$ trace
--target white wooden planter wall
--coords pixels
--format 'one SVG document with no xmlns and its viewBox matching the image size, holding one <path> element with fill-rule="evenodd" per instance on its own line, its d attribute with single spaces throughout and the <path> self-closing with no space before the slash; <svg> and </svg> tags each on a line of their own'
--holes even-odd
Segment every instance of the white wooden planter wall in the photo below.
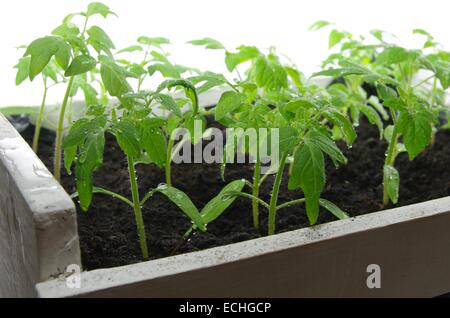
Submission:
<svg viewBox="0 0 450 318">
<path fill-rule="evenodd" d="M 48 279 L 63 272 L 68 264 L 80 264 L 80 254 L 78 240 L 75 206 L 67 194 L 19 134 L 0 113 L 0 297 L 36 296 L 34 285 L 38 282 Z"/>
<path fill-rule="evenodd" d="M 0 297 L 24 296 L 57 297 L 259 297 L 359 297 L 436 296 L 450 292 L 450 197 L 366 215 L 350 219 L 216 248 L 127 266 L 83 272 L 80 278 L 80 288 L 69 288 L 62 275 L 69 264 L 81 264 L 74 205 L 69 197 L 7 120 L 0 115 Z M 367 285 L 367 267 L 371 264 L 379 265 L 381 270 L 381 289 L 370 289 Z"/>
</svg>

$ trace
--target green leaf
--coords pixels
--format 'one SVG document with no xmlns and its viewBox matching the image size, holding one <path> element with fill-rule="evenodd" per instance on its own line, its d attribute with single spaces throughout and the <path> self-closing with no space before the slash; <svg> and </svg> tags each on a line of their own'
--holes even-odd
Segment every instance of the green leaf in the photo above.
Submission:
<svg viewBox="0 0 450 318">
<path fill-rule="evenodd" d="M 320 206 L 324 208 L 330 212 L 339 219 L 341 220 L 349 218 L 348 214 L 340 209 L 340 208 L 333 203 L 327 200 L 323 199 L 319 199 L 319 202 Z"/>
<path fill-rule="evenodd" d="M 102 129 L 97 129 L 96 131 L 91 133 L 87 135 L 85 142 L 79 146 L 80 150 L 79 155 L 78 162 L 83 164 L 87 167 L 93 170 L 94 169 L 100 166 L 103 160 L 104 143 L 105 143 L 104 133 Z"/>
<path fill-rule="evenodd" d="M 141 151 L 138 135 L 135 127 L 133 123 L 126 119 L 122 119 L 122 120 L 114 124 L 112 128 L 112 131 L 115 136 L 120 147 L 128 157 L 136 158 L 140 155 Z"/>
<path fill-rule="evenodd" d="M 161 185 L 155 190 L 163 194 L 170 200 L 175 204 L 186 214 L 201 231 L 206 232 L 206 227 L 204 221 L 198 210 L 187 195 L 183 192 L 173 187 L 170 187 L 166 185 Z"/>
<path fill-rule="evenodd" d="M 342 32 L 337 30 L 333 30 L 330 32 L 329 39 L 329 49 L 333 48 L 333 47 L 341 42 L 347 35 L 345 32 Z"/>
<path fill-rule="evenodd" d="M 372 35 L 378 40 L 382 42 L 383 42 L 384 34 L 387 33 L 382 30 L 374 29 L 375 30 L 371 30 L 370 33 Z"/>
<path fill-rule="evenodd" d="M 332 24 L 332 23 L 322 20 L 318 20 L 320 21 L 317 21 L 309 27 L 309 31 L 315 31 L 323 28 L 327 26 Z"/>
<path fill-rule="evenodd" d="M 60 69 L 58 65 L 53 61 L 51 60 L 43 70 L 42 73 L 44 77 L 52 79 L 55 83 L 58 82 L 58 74 L 60 73 Z"/>
<path fill-rule="evenodd" d="M 80 206 L 83 211 L 87 211 L 92 201 L 93 181 L 92 175 L 92 171 L 88 169 L 82 164 L 77 164 L 75 168 L 76 186 L 78 194 L 79 202 Z"/>
<path fill-rule="evenodd" d="M 70 56 L 70 47 L 60 38 L 53 36 L 45 36 L 47 37 L 40 38 L 32 42 L 28 47 L 24 55 L 25 56 L 31 55 L 29 70 L 29 74 L 30 80 L 33 80 L 47 65 L 52 57 L 55 56 L 55 59 L 59 66 L 65 70 L 69 64 Z"/>
<path fill-rule="evenodd" d="M 155 51 L 151 51 L 150 54 L 156 62 L 157 61 L 167 63 L 169 62 L 166 53 L 162 53 Z"/>
<path fill-rule="evenodd" d="M 386 101 L 396 99 L 398 98 L 397 92 L 392 88 L 388 86 L 382 85 L 377 85 L 376 89 L 377 89 L 378 96 L 384 101 Z"/>
<path fill-rule="evenodd" d="M 261 56 L 256 59 L 255 64 L 251 72 L 251 76 L 255 81 L 258 86 L 265 88 L 269 90 L 274 90 L 278 91 L 282 89 L 287 87 L 288 83 L 287 78 L 287 73 L 285 69 L 280 65 L 278 61 L 269 59 Z"/>
<path fill-rule="evenodd" d="M 130 65 L 128 69 L 129 72 L 132 73 L 132 77 L 138 78 L 143 75 L 147 72 L 140 64 L 138 64 L 134 63 Z"/>
<path fill-rule="evenodd" d="M 385 165 L 383 169 L 383 184 L 391 201 L 395 204 L 397 204 L 399 195 L 399 183 L 400 179 L 398 171 L 392 166 L 390 165 Z"/>
<path fill-rule="evenodd" d="M 89 17 L 96 14 L 100 14 L 102 16 L 106 18 L 108 15 L 109 14 L 110 14 L 118 16 L 113 12 L 111 11 L 109 7 L 99 2 L 93 2 L 88 5 L 88 9 L 86 13 L 87 16 Z"/>
<path fill-rule="evenodd" d="M 304 74 L 299 71 L 293 67 L 285 67 L 285 69 L 288 75 L 301 94 L 305 94 L 306 90 L 305 89 L 305 78 Z"/>
<path fill-rule="evenodd" d="M 17 69 L 16 79 L 15 83 L 17 84 L 15 85 L 20 85 L 24 80 L 28 78 L 29 74 L 30 60 L 32 58 L 28 57 L 22 57 L 19 61 L 17 65 L 16 65 L 13 67 Z"/>
<path fill-rule="evenodd" d="M 39 108 L 34 106 L 1 106 L 0 109 L 0 113 L 6 116 L 11 115 L 31 114 L 36 114 L 39 112 Z"/>
<path fill-rule="evenodd" d="M 205 46 L 205 48 L 210 49 L 225 49 L 225 47 L 218 41 L 214 39 L 206 37 L 206 38 L 195 40 L 189 41 L 190 44 L 200 46 Z"/>
<path fill-rule="evenodd" d="M 393 46 L 395 47 L 389 47 L 385 48 L 383 52 L 378 55 L 376 59 L 376 63 L 380 65 L 388 65 L 397 64 L 405 61 L 409 59 L 411 56 L 410 52 L 403 48 Z"/>
<path fill-rule="evenodd" d="M 97 92 L 93 86 L 86 82 L 85 82 L 80 86 L 84 94 L 85 99 L 85 103 L 87 107 L 98 104 L 99 102 L 97 98 L 98 93 Z"/>
<path fill-rule="evenodd" d="M 134 45 L 127 47 L 118 51 L 117 53 L 132 52 L 139 51 L 143 51 L 143 48 L 141 46 L 137 45 Z"/>
<path fill-rule="evenodd" d="M 71 175 L 71 169 L 72 165 L 75 160 L 77 153 L 78 147 L 76 146 L 72 147 L 69 147 L 64 149 L 64 166 L 68 174 Z"/>
<path fill-rule="evenodd" d="M 307 109 L 317 109 L 317 106 L 313 103 L 307 99 L 303 98 L 297 98 L 290 101 L 284 105 L 280 107 L 280 110 L 284 116 L 286 116 L 291 120 L 293 120 L 298 112 L 303 112 Z M 287 114 L 287 113 L 291 113 L 292 114 Z"/>
<path fill-rule="evenodd" d="M 382 116 L 383 120 L 386 121 L 389 119 L 389 116 L 386 110 L 380 102 L 377 96 L 371 96 L 368 100 L 368 102 L 372 107 L 376 109 L 378 113 Z"/>
<path fill-rule="evenodd" d="M 325 167 L 323 153 L 319 147 L 311 143 L 307 142 L 297 150 L 294 156 L 294 162 L 288 186 L 291 191 L 300 187 L 304 193 L 306 201 L 306 207 L 307 215 L 311 225 L 315 224 L 317 222 L 319 211 L 319 204 L 320 194 L 325 184 Z"/>
<path fill-rule="evenodd" d="M 442 56 L 443 52 L 440 53 L 442 54 L 432 54 L 426 57 L 426 59 L 433 67 L 428 68 L 435 73 L 441 84 L 442 88 L 446 90 L 450 85 L 450 66 L 449 59 Z"/>
<path fill-rule="evenodd" d="M 233 91 L 227 91 L 222 94 L 220 99 L 215 108 L 215 120 L 218 121 L 225 117 L 226 115 L 231 113 L 240 106 L 241 100 L 240 94 L 237 93 Z"/>
<path fill-rule="evenodd" d="M 89 36 L 88 40 L 87 40 L 97 52 L 106 51 L 104 52 L 109 53 L 111 48 L 112 49 L 116 49 L 112 41 L 109 36 L 108 36 L 104 30 L 97 26 L 93 26 L 87 30 L 87 32 Z"/>
<path fill-rule="evenodd" d="M 76 185 L 82 210 L 87 211 L 92 201 L 93 182 L 92 173 L 100 167 L 103 161 L 103 156 L 105 139 L 103 131 L 100 130 L 96 132 L 88 135 L 84 144 L 80 146 L 79 157 L 75 169 L 76 181 Z"/>
<path fill-rule="evenodd" d="M 52 31 L 52 34 L 55 35 L 62 37 L 66 39 L 73 38 L 78 36 L 80 32 L 79 28 L 75 24 L 68 22 L 62 24 L 56 28 Z"/>
<path fill-rule="evenodd" d="M 207 224 L 217 219 L 235 200 L 238 196 L 227 196 L 227 193 L 231 192 L 235 193 L 237 192 L 241 192 L 245 184 L 245 180 L 236 180 L 228 184 L 221 190 L 219 194 L 207 203 L 201 211 L 201 215 L 205 224 Z"/>
<path fill-rule="evenodd" d="M 409 156 L 409 159 L 412 160 L 430 144 L 432 135 L 432 127 L 433 119 L 432 115 L 425 110 L 421 110 L 413 114 L 404 110 L 400 113 L 396 127 L 403 136 L 403 141 Z"/>
<path fill-rule="evenodd" d="M 196 85 L 200 83 L 204 83 L 199 87 L 197 87 L 197 93 L 200 94 L 205 92 L 215 87 L 225 85 L 227 82 L 226 78 L 221 74 L 219 74 L 211 72 L 205 72 L 201 74 L 196 76 L 190 77 L 188 79 L 192 84 Z"/>
<path fill-rule="evenodd" d="M 64 138 L 62 146 L 63 149 L 70 148 L 83 144 L 85 140 L 88 135 L 97 133 L 103 128 L 98 122 L 94 120 L 90 120 L 86 118 L 81 118 L 73 124 L 68 133 Z"/>
<path fill-rule="evenodd" d="M 187 97 L 191 100 L 192 108 L 192 116 L 195 116 L 198 112 L 198 97 L 195 86 L 189 81 L 184 79 L 176 79 L 174 80 L 167 80 L 162 83 L 161 83 L 157 89 L 157 93 L 161 92 L 162 90 L 166 89 L 170 90 L 171 88 L 180 86 L 184 88 Z"/>
<path fill-rule="evenodd" d="M 156 63 L 149 66 L 148 69 L 149 74 L 152 75 L 156 72 L 160 72 L 162 76 L 166 78 L 170 78 L 179 79 L 181 76 L 180 70 L 174 65 L 168 62 L 166 63 Z"/>
<path fill-rule="evenodd" d="M 72 62 L 66 71 L 64 75 L 67 77 L 73 76 L 85 73 L 89 71 L 95 67 L 97 62 L 93 57 L 85 55 L 81 55 L 76 57 L 72 60 Z"/>
<path fill-rule="evenodd" d="M 326 116 L 327 120 L 334 124 L 334 125 L 338 127 L 344 137 L 345 140 L 348 145 L 354 144 L 353 143 L 357 136 L 354 128 L 352 124 L 348 118 L 340 113 L 336 110 L 330 110 L 332 111 L 325 112 L 324 115 Z"/>
<path fill-rule="evenodd" d="M 152 128 L 144 124 L 144 129 L 143 127 L 141 138 L 143 147 L 152 162 L 156 164 L 160 168 L 164 167 L 166 163 L 167 143 L 166 138 L 159 128 Z"/>
<path fill-rule="evenodd" d="M 315 130 L 308 133 L 307 137 L 310 142 L 316 145 L 320 148 L 322 152 L 326 153 L 332 160 L 335 166 L 339 166 L 341 164 L 346 164 L 347 160 L 341 151 L 336 145 L 334 141 L 327 135 L 319 131 Z"/>
<path fill-rule="evenodd" d="M 150 46 L 161 47 L 161 45 L 166 44 L 170 44 L 170 40 L 166 38 L 162 37 L 154 37 L 140 36 L 137 40 L 139 43 Z"/>
<path fill-rule="evenodd" d="M 279 147 L 279 154 L 281 155 L 285 153 L 290 151 L 293 147 L 295 147 L 298 142 L 298 133 L 294 128 L 290 127 L 280 127 L 279 130 L 279 139 L 278 143 Z M 276 141 L 271 138 L 271 142 L 276 142 Z"/>
<path fill-rule="evenodd" d="M 118 65 L 111 59 L 105 56 L 101 56 L 99 57 L 101 65 L 100 72 L 103 83 L 108 92 L 113 96 L 120 97 L 124 94 L 131 91 L 131 87 L 127 81 L 127 73 L 126 69 Z"/>
<path fill-rule="evenodd" d="M 237 53 L 234 53 L 226 52 L 226 56 L 225 60 L 228 71 L 232 72 L 238 65 L 245 62 L 253 59 L 259 56 L 260 52 L 256 47 L 252 46 L 240 46 Z"/>
<path fill-rule="evenodd" d="M 381 118 L 377 111 L 371 107 L 366 105 L 360 105 L 359 110 L 363 113 L 370 123 L 375 125 L 378 127 L 380 135 L 380 140 L 382 139 L 383 135 L 383 123 Z"/>
<path fill-rule="evenodd" d="M 368 69 L 362 66 L 353 63 L 347 62 L 341 62 L 342 68 L 336 68 L 324 70 L 313 74 L 311 77 L 323 76 L 336 77 L 343 77 L 351 75 L 375 76 L 375 74 L 373 73 Z"/>
<path fill-rule="evenodd" d="M 170 111 L 175 115 L 180 118 L 184 117 L 183 116 L 179 106 L 176 102 L 171 96 L 164 94 L 159 93 L 155 95 L 155 100 L 159 102 L 163 108 L 164 108 Z"/>
</svg>

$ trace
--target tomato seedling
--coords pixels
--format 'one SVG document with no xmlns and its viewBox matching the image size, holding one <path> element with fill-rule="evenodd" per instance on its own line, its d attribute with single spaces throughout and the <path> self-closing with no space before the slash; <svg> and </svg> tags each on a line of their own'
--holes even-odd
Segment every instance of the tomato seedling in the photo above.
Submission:
<svg viewBox="0 0 450 318">
<path fill-rule="evenodd" d="M 353 36 L 346 32 L 341 32 L 342 36 L 332 42 L 333 35 L 340 31 L 333 30 L 330 35 L 330 41 L 335 45 L 340 44 L 340 52 L 330 55 L 325 64 L 326 69 L 312 76 L 327 76 L 343 78 L 344 84 L 336 84 L 329 87 L 330 94 L 335 98 L 340 100 L 344 110 L 350 108 L 355 121 L 359 121 L 359 112 L 364 113 L 370 122 L 375 124 L 379 127 L 381 136 L 383 136 L 383 127 L 380 114 L 385 121 L 389 119 L 390 123 L 384 130 L 384 136 L 388 143 L 388 147 L 383 170 L 383 204 L 387 205 L 390 199 L 395 205 L 398 201 L 400 175 L 395 167 L 395 160 L 399 153 L 406 151 L 411 161 L 426 148 L 432 140 L 433 130 L 439 115 L 442 111 L 449 113 L 443 98 L 444 92 L 450 85 L 450 54 L 442 50 L 430 34 L 423 30 L 414 30 L 414 33 L 426 36 L 426 41 L 422 49 L 407 49 L 394 43 L 390 43 L 385 40 L 385 32 L 376 30 L 370 33 L 378 42 L 374 44 L 366 44 L 364 36 L 359 40 L 354 40 Z M 375 86 L 378 98 L 372 96 L 368 99 L 362 88 L 363 83 L 369 83 Z M 430 75 L 416 84 L 414 81 L 419 72 L 427 71 Z M 380 106 L 380 102 L 389 111 L 390 119 Z M 425 88 L 431 82 L 432 89 Z"/>
<path fill-rule="evenodd" d="M 202 85 L 199 89 L 210 88 L 221 85 L 228 85 L 232 90 L 223 93 L 214 110 L 215 119 L 227 127 L 253 129 L 257 131 L 261 128 L 278 130 L 278 139 L 273 135 L 266 138 L 257 134 L 257 143 L 240 145 L 234 139 L 228 140 L 225 149 L 224 167 L 228 156 L 241 151 L 252 155 L 255 162 L 253 181 L 246 183 L 253 189 L 251 194 L 242 193 L 236 194 L 252 199 L 253 220 L 255 228 L 259 228 L 259 204 L 269 209 L 268 235 L 275 234 L 276 212 L 281 209 L 296 204 L 305 203 L 308 217 L 311 224 L 315 224 L 318 218 L 319 204 L 341 219 L 348 216 L 332 203 L 319 197 L 325 183 L 324 153 L 329 155 L 336 164 L 345 163 L 346 159 L 331 137 L 324 120 L 340 128 L 348 143 L 352 143 L 356 135 L 351 123 L 324 98 L 317 94 L 317 88 L 313 85 L 309 86 L 304 83 L 302 74 L 293 65 L 285 66 L 272 48 L 266 54 L 254 46 L 240 46 L 236 52 L 229 52 L 220 42 L 207 38 L 189 42 L 195 45 L 201 45 L 211 49 L 225 49 L 225 63 L 230 72 L 236 71 L 238 66 L 248 61 L 249 66 L 245 73 L 245 78 L 237 72 L 239 78 L 234 84 L 227 81 L 223 75 L 207 73 L 190 80 Z M 262 182 L 266 180 L 267 174 L 261 178 L 261 161 L 259 148 L 268 140 L 272 143 L 278 143 L 279 164 L 274 166 L 276 174 L 269 204 L 259 198 L 259 189 Z M 290 157 L 292 163 L 289 180 L 289 190 L 302 188 L 305 198 L 278 205 L 278 196 L 285 165 Z"/>
<path fill-rule="evenodd" d="M 44 71 L 52 59 L 64 71 L 64 75 L 68 80 L 64 97 L 61 106 L 56 132 L 54 175 L 57 180 L 60 180 L 61 160 L 61 146 L 63 135 L 63 130 L 66 110 L 76 76 L 88 72 L 96 66 L 97 60 L 91 55 L 90 48 L 94 49 L 99 55 L 102 51 L 107 54 L 111 54 L 110 49 L 114 49 L 114 45 L 108 35 L 99 27 L 95 25 L 88 28 L 88 23 L 90 18 L 95 15 L 100 15 L 104 17 L 114 13 L 105 5 L 98 2 L 95 2 L 88 5 L 86 12 L 70 14 L 64 19 L 62 24 L 52 31 L 52 34 L 35 40 L 28 45 L 24 57 L 30 57 L 28 75 L 31 81 L 39 74 Z M 71 21 L 78 16 L 84 17 L 84 22 L 81 29 Z"/>
<path fill-rule="evenodd" d="M 85 117 L 78 120 L 71 128 L 63 144 L 65 151 L 65 166 L 69 173 L 74 162 L 77 192 L 74 196 L 79 198 L 81 208 L 86 211 L 91 204 L 93 193 L 106 194 L 118 199 L 132 207 L 134 211 L 141 250 L 144 260 L 149 257 L 144 224 L 141 207 L 157 192 L 161 193 L 174 203 L 192 220 L 197 230 L 206 231 L 206 224 L 219 216 L 235 199 L 216 197 L 200 212 L 185 193 L 173 187 L 169 184 L 162 184 L 156 188 L 151 190 L 141 199 L 139 195 L 137 177 L 135 168 L 136 164 L 146 164 L 153 163 L 166 166 L 167 179 L 170 183 L 170 146 L 166 148 L 164 132 L 167 119 L 155 116 L 152 110 L 153 102 L 140 103 L 136 101 L 142 99 L 142 95 L 125 94 L 122 116 L 118 118 L 114 109 L 110 117 L 106 112 L 104 106 L 90 107 Z M 93 187 L 93 174 L 102 165 L 105 140 L 105 133 L 110 133 L 115 137 L 119 146 L 126 156 L 127 160 L 131 194 L 131 200 L 108 189 Z M 192 99 L 193 109 L 189 116 L 195 116 L 197 105 L 197 95 L 194 88 L 187 81 L 179 80 L 173 80 L 162 83 L 154 93 L 147 93 L 144 97 L 163 101 L 161 106 L 169 108 L 177 114 L 181 112 L 177 107 L 171 96 L 161 93 L 165 89 L 180 85 L 186 88 L 188 93 Z M 117 78 L 105 83 L 107 90 L 113 89 L 117 85 L 125 83 Z M 243 181 L 237 181 L 230 184 L 234 191 L 240 191 L 244 185 Z M 118 65 L 114 64 L 114 68 L 121 69 Z M 161 155 L 167 153 L 167 157 Z M 125 76 L 122 80 L 127 81 Z"/>
</svg>

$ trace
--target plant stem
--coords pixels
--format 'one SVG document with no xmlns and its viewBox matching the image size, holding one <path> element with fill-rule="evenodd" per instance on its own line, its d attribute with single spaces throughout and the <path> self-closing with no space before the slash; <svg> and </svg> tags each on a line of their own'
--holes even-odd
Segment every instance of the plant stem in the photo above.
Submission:
<svg viewBox="0 0 450 318">
<path fill-rule="evenodd" d="M 128 167 L 132 196 L 133 205 L 135 216 L 137 229 L 139 237 L 141 250 L 144 260 L 148 260 L 149 256 L 148 255 L 148 250 L 146 238 L 145 228 L 143 220 L 138 191 L 137 179 L 135 169 L 134 162 L 133 158 L 127 156 Z"/>
<path fill-rule="evenodd" d="M 123 196 L 119 194 L 113 192 L 103 188 L 97 187 L 93 187 L 93 193 L 102 194 L 108 195 L 114 198 L 119 200 L 128 205 L 132 208 L 134 207 L 132 202 Z M 74 193 L 69 196 L 73 199 L 79 197 L 79 195 L 78 191 Z"/>
<path fill-rule="evenodd" d="M 416 84 L 412 87 L 414 89 L 420 86 L 425 83 L 426 83 L 435 76 L 434 74 L 430 76 Z"/>
<path fill-rule="evenodd" d="M 61 169 L 61 149 L 63 130 L 65 116 L 65 112 L 69 97 L 74 78 L 73 75 L 69 81 L 66 90 L 62 105 L 61 106 L 57 127 L 56 132 L 56 141 L 54 159 L 54 176 L 57 181 L 60 181 Z"/>
<path fill-rule="evenodd" d="M 71 97 L 68 102 L 68 106 L 69 106 L 68 110 L 67 119 L 69 123 L 72 123 L 73 107 L 73 98 Z"/>
<path fill-rule="evenodd" d="M 36 125 L 33 140 L 32 148 L 35 153 L 39 152 L 38 151 L 38 146 L 41 128 L 43 119 L 47 93 L 48 88 L 47 85 L 45 77 L 44 79 L 44 91 L 42 100 L 39 113 L 36 121 Z"/>
<path fill-rule="evenodd" d="M 388 146 L 388 153 L 386 157 L 385 164 L 384 163 L 385 166 L 389 165 L 393 165 L 395 158 L 394 154 L 397 143 L 398 135 L 396 129 L 395 130 L 396 116 L 395 114 L 392 110 L 391 114 L 394 125 L 393 133 L 392 134 L 391 139 Z M 383 205 L 386 206 L 389 202 L 389 196 L 388 194 L 387 187 L 384 183 L 383 188 Z"/>
<path fill-rule="evenodd" d="M 149 191 L 140 202 L 140 205 L 143 206 L 153 195 L 157 190 L 158 189 L 153 189 Z"/>
<path fill-rule="evenodd" d="M 165 173 L 166 183 L 168 186 L 172 186 L 171 177 L 171 170 L 172 152 L 174 144 L 174 140 L 171 135 L 170 137 L 169 135 L 169 140 L 167 150 L 166 162 L 165 169 Z"/>
<path fill-rule="evenodd" d="M 261 175 L 261 163 L 259 159 L 259 148 L 257 145 L 257 156 L 255 165 L 254 169 L 253 182 L 252 191 L 252 195 L 257 198 L 259 195 L 260 177 L 261 179 L 260 173 Z M 256 199 L 252 199 L 253 224 L 255 228 L 255 229 L 259 229 L 259 204 Z"/>
<path fill-rule="evenodd" d="M 298 204 L 305 203 L 305 198 L 301 198 L 303 199 L 299 199 L 287 202 L 278 206 L 277 206 L 276 210 L 278 210 L 288 207 Z"/>
<path fill-rule="evenodd" d="M 288 153 L 285 153 L 282 157 L 279 166 L 275 179 L 271 196 L 269 207 L 268 231 L 268 235 L 273 235 L 275 232 L 276 222 L 276 215 L 278 195 L 284 169 L 286 162 L 287 157 Z"/>
<path fill-rule="evenodd" d="M 250 194 L 243 192 L 234 191 L 230 191 L 225 195 L 240 197 L 247 198 L 253 200 L 254 200 L 260 204 L 267 209 L 269 209 L 269 205 L 261 199 Z"/>
</svg>

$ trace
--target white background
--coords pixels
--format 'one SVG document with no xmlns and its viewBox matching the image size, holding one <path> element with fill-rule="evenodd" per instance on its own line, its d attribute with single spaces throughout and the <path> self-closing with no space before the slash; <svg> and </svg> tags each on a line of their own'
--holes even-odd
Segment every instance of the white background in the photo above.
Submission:
<svg viewBox="0 0 450 318">
<path fill-rule="evenodd" d="M 308 32 L 308 27 L 317 20 L 328 20 L 336 23 L 339 28 L 356 34 L 363 33 L 375 28 L 389 31 L 399 36 L 407 46 L 413 46 L 415 42 L 410 31 L 415 28 L 427 29 L 446 49 L 450 49 L 450 21 L 449 17 L 450 1 L 442 0 L 376 0 L 372 1 L 350 0 L 311 0 L 305 1 L 283 0 L 174 0 L 170 1 L 158 0 L 103 0 L 119 17 L 109 17 L 105 20 L 99 16 L 92 22 L 97 23 L 110 34 L 117 48 L 121 48 L 133 44 L 138 36 L 163 36 L 171 39 L 173 46 L 168 50 L 172 52 L 172 59 L 179 63 L 194 67 L 216 71 L 223 71 L 223 51 L 206 51 L 183 44 L 188 40 L 205 37 L 217 38 L 230 50 L 243 43 L 263 47 L 276 46 L 279 51 L 291 57 L 306 74 L 310 74 L 327 54 L 328 31 Z M 14 84 L 15 74 L 13 67 L 21 54 L 14 47 L 23 44 L 28 44 L 34 39 L 48 34 L 58 25 L 66 14 L 84 10 L 90 1 L 84 0 L 16 0 L 0 2 L 0 106 L 19 105 L 38 105 L 41 97 L 41 82 L 37 79 L 32 83 L 27 82 L 18 87 Z M 63 92 L 55 89 L 49 96 L 49 103 L 61 101 Z"/>
</svg>

